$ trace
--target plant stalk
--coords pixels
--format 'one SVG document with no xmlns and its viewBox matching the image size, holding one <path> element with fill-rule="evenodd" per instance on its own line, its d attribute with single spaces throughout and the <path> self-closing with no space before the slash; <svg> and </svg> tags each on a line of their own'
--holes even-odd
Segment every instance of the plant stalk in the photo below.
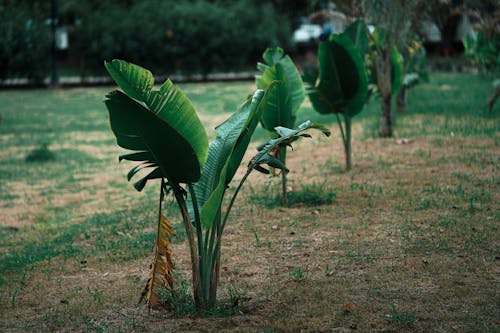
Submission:
<svg viewBox="0 0 500 333">
<path fill-rule="evenodd" d="M 350 171 L 352 168 L 352 164 L 351 143 L 351 119 L 348 115 L 344 115 L 345 123 L 345 134 L 346 134 L 344 143 L 346 164 L 345 167 L 346 171 Z"/>
<path fill-rule="evenodd" d="M 187 185 L 191 198 L 194 212 L 195 216 L 195 225 L 197 237 L 197 241 L 199 269 L 200 278 L 201 285 L 203 282 L 206 278 L 207 270 L 206 272 L 205 257 L 203 238 L 202 225 L 195 191 L 192 184 Z M 202 300 L 202 304 L 206 303 L 204 297 Z"/>
<path fill-rule="evenodd" d="M 189 245 L 191 258 L 192 272 L 193 282 L 192 280 L 193 288 L 193 292 L 195 305 L 198 309 L 200 306 L 200 285 L 201 279 L 199 266 L 199 262 L 197 259 L 197 252 L 196 248 L 193 228 L 187 208 L 186 202 L 183 195 L 182 190 L 179 184 L 173 184 L 173 193 L 180 208 L 183 221 L 185 227 Z"/>
<path fill-rule="evenodd" d="M 287 175 L 285 171 L 286 170 L 281 170 L 282 185 L 281 194 L 281 202 L 284 206 L 288 203 L 287 190 Z M 286 152 L 287 146 L 282 146 L 284 147 L 279 147 L 278 154 L 278 159 L 284 164 L 285 164 L 286 158 Z"/>
</svg>

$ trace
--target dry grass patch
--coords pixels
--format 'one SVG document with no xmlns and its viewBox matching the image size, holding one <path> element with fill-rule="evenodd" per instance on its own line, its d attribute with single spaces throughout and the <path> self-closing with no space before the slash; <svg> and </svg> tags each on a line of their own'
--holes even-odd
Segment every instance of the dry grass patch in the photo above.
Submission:
<svg viewBox="0 0 500 333">
<path fill-rule="evenodd" d="M 241 291 L 239 313 L 206 318 L 194 316 L 177 318 L 164 311 L 154 311 L 148 316 L 146 309 L 136 304 L 149 261 L 147 248 L 139 258 L 117 263 L 110 262 L 105 251 L 98 251 L 92 257 L 44 260 L 25 273 L 22 281 L 7 280 L 2 287 L 2 325 L 10 331 L 30 330 L 36 327 L 45 331 L 63 330 L 148 331 L 267 331 L 271 332 L 392 331 L 424 332 L 435 331 L 494 331 L 499 325 L 495 309 L 499 271 L 498 262 L 498 206 L 499 197 L 497 172 L 500 149 L 490 139 L 445 139 L 437 146 L 432 138 L 417 138 L 409 145 L 399 145 L 393 140 L 371 140 L 354 143 L 355 159 L 354 170 L 348 174 L 341 171 L 338 163 L 326 164 L 330 155 L 337 159 L 329 143 L 321 141 L 310 154 L 305 142 L 296 146 L 288 161 L 295 181 L 291 190 L 300 192 L 302 184 L 327 181 L 324 191 L 335 191 L 334 204 L 316 206 L 305 203 L 286 208 L 273 205 L 279 184 L 268 184 L 268 178 L 253 174 L 250 187 L 243 191 L 228 227 L 223 246 L 221 301 L 230 302 L 230 288 Z M 186 241 L 176 241 L 172 250 L 179 275 L 177 281 L 189 279 L 189 259 Z M 110 184 L 118 173 L 93 180 L 80 175 L 75 178 L 90 187 L 103 182 Z M 139 231 L 116 233 L 114 237 L 135 237 Z M 93 247 L 92 240 L 82 236 L 78 245 Z M 148 222 L 146 231 L 153 231 L 153 223 Z M 262 201 L 269 201 L 269 209 L 262 205 Z M 303 163 L 310 158 L 317 163 Z M 94 195 L 87 193 L 89 199 L 95 200 Z"/>
</svg>

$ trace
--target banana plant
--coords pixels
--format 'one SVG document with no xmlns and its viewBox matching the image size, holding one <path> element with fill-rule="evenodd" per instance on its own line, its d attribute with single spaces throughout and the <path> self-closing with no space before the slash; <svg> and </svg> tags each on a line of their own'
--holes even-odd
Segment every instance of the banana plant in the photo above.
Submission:
<svg viewBox="0 0 500 333">
<path fill-rule="evenodd" d="M 350 32 L 337 35 L 331 35 L 328 40 L 320 43 L 318 51 L 319 69 L 319 76 L 303 76 L 308 84 L 307 92 L 314 109 L 321 114 L 335 113 L 340 130 L 344 146 L 345 158 L 345 170 L 351 170 L 352 164 L 351 139 L 352 135 L 351 126 L 352 118 L 362 111 L 368 95 L 367 77 L 362 56 L 355 43 L 358 39 L 360 43 L 367 38 L 362 37 L 365 29 L 351 28 Z M 340 119 L 339 115 L 343 115 L 344 123 Z M 365 24 L 361 22 L 356 24 Z"/>
<path fill-rule="evenodd" d="M 122 90 L 115 90 L 106 95 L 105 103 L 109 113 L 111 128 L 119 146 L 132 151 L 120 156 L 119 160 L 134 161 L 140 163 L 131 169 L 127 175 L 128 181 L 139 174 L 143 175 L 133 186 L 140 192 L 150 181 L 159 180 L 160 186 L 157 232 L 154 249 L 154 257 L 147 282 L 141 297 L 150 308 L 160 303 L 160 289 L 173 290 L 171 251 L 168 247 L 170 237 L 173 233 L 171 224 L 162 211 L 162 203 L 166 195 L 171 192 L 179 206 L 190 249 L 194 303 L 197 308 L 206 309 L 215 306 L 219 272 L 222 235 L 237 195 L 248 175 L 254 169 L 263 170 L 262 165 L 285 169 L 278 159 L 267 153 L 281 144 L 285 144 L 307 135 L 301 132 L 311 128 L 321 129 L 326 134 L 327 130 L 318 125 L 309 123 L 296 130 L 279 130 L 280 140 L 274 141 L 260 151 L 250 164 L 247 171 L 228 203 L 224 200 L 225 193 L 241 162 L 262 113 L 269 105 L 273 105 L 278 97 L 279 82 L 272 83 L 266 90 L 258 90 L 241 105 L 239 109 L 224 122 L 216 128 L 217 138 L 209 146 L 206 133 L 190 101 L 182 91 L 168 80 L 157 90 L 153 89 L 154 81 L 151 72 L 139 66 L 120 60 L 105 63 L 106 70 Z"/>
<path fill-rule="evenodd" d="M 426 63 L 426 53 L 423 44 L 416 37 L 410 40 L 403 50 L 401 55 L 404 60 L 402 63 L 403 65 L 403 76 L 401 88 L 398 93 L 396 101 L 397 111 L 403 113 L 406 109 L 406 93 L 408 89 L 410 89 L 421 82 L 429 82 L 429 76 L 425 69 Z"/>
<path fill-rule="evenodd" d="M 276 81 L 281 81 L 276 90 L 277 94 L 276 103 L 265 109 L 261 116 L 260 122 L 263 128 L 267 130 L 271 133 L 271 137 L 277 137 L 276 127 L 282 127 L 291 128 L 295 127 L 296 115 L 305 98 L 305 91 L 301 76 L 291 58 L 284 53 L 283 49 L 278 47 L 274 48 L 268 48 L 263 54 L 263 59 L 265 63 L 257 63 L 257 69 L 262 73 L 256 77 L 256 86 L 260 89 L 265 89 Z M 282 188 L 281 192 L 282 196 L 282 203 L 286 205 L 287 199 L 287 173 L 282 171 Z M 274 154 L 285 166 L 287 146 L 280 146 Z"/>
<path fill-rule="evenodd" d="M 465 56 L 475 65 L 476 65 L 483 75 L 492 80 L 492 85 L 493 91 L 491 96 L 488 101 L 488 109 L 489 113 L 492 113 L 494 106 L 500 95 L 500 32 L 499 34 L 495 24 L 493 30 L 489 31 L 488 26 L 485 25 L 482 29 L 478 31 L 473 35 L 470 34 L 466 36 L 463 42 L 465 50 Z"/>
</svg>

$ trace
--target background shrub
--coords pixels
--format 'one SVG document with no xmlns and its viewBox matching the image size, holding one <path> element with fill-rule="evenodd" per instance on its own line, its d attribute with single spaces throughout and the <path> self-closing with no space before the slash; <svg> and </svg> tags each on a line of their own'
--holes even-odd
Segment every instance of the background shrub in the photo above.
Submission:
<svg viewBox="0 0 500 333">
<path fill-rule="evenodd" d="M 38 4 L 34 4 L 30 6 L 23 4 L 18 4 L 14 6 L 7 2 L 0 5 L 0 80 L 9 77 L 25 77 L 38 81 L 47 75 L 49 69 L 51 41 L 50 36 L 50 27 L 44 23 L 43 16 L 43 8 Z"/>
<path fill-rule="evenodd" d="M 246 69 L 253 69 L 255 63 L 267 47 L 280 45 L 285 48 L 290 46 L 291 29 L 287 19 L 279 14 L 270 3 L 257 6 L 249 0 L 222 1 L 194 0 L 163 1 L 159 0 L 95 1 L 58 0 L 59 25 L 67 28 L 69 32 L 69 50 L 59 52 L 59 68 L 64 67 L 66 72 L 77 73 L 83 77 L 89 75 L 104 75 L 103 61 L 115 58 L 122 58 L 142 65 L 159 74 L 181 73 L 185 74 L 196 73 L 207 74 L 214 71 L 228 71 Z M 49 21 L 51 14 L 50 2 L 34 5 L 29 0 L 16 2 L 5 1 L 5 5 L 0 5 L 1 30 L 0 35 L 2 46 L 0 53 L 1 67 L 0 78 L 16 76 L 42 78 L 49 75 L 51 36 Z"/>
</svg>

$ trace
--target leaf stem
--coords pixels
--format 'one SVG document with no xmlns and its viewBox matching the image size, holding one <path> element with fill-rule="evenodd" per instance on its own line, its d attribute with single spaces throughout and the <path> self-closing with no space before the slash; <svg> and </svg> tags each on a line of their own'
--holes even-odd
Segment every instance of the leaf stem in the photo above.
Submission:
<svg viewBox="0 0 500 333">
<path fill-rule="evenodd" d="M 190 249 L 192 269 L 193 282 L 193 291 L 195 304 L 196 308 L 200 306 L 200 299 L 199 295 L 200 289 L 200 275 L 199 262 L 196 257 L 196 251 L 197 253 L 195 242 L 193 229 L 189 214 L 187 208 L 186 202 L 184 198 L 182 189 L 178 183 L 172 185 L 174 195 L 181 211 L 181 214 L 183 218 L 183 222 L 185 227 L 189 245 Z"/>
<path fill-rule="evenodd" d="M 205 259 L 205 255 L 203 241 L 202 225 L 195 191 L 194 190 L 193 185 L 189 183 L 187 185 L 190 195 L 192 202 L 195 218 L 194 224 L 196 229 L 197 237 L 198 257 L 201 281 L 205 281 L 207 272 L 206 270 Z"/>
</svg>

